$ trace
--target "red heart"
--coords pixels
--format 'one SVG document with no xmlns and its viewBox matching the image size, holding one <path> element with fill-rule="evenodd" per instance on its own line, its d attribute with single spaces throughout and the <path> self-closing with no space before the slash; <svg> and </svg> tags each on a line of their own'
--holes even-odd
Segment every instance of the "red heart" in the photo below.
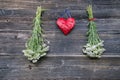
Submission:
<svg viewBox="0 0 120 80">
<path fill-rule="evenodd" d="M 58 18 L 57 22 L 56 22 L 58 26 L 65 35 L 69 34 L 69 33 L 74 27 L 75 23 L 75 19 L 73 18 L 66 18 L 68 19 L 62 18 Z"/>
</svg>

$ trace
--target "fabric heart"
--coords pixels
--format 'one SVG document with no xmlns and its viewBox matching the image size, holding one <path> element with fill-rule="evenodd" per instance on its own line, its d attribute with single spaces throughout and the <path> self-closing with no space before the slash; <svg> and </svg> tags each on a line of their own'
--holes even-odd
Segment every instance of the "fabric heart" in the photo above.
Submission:
<svg viewBox="0 0 120 80">
<path fill-rule="evenodd" d="M 57 22 L 56 22 L 58 26 L 65 35 L 69 34 L 70 32 L 74 27 L 75 23 L 75 19 L 73 18 L 66 18 L 68 19 L 62 18 L 58 18 Z"/>
</svg>

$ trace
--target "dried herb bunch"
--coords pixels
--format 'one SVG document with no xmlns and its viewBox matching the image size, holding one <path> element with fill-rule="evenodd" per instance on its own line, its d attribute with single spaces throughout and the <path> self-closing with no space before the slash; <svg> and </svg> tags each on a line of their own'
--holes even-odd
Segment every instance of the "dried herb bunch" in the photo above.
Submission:
<svg viewBox="0 0 120 80">
<path fill-rule="evenodd" d="M 33 28 L 31 37 L 29 38 L 25 45 L 26 49 L 24 51 L 23 49 L 24 57 L 25 55 L 28 59 L 29 60 L 33 62 L 34 63 L 36 63 L 41 57 L 45 56 L 47 51 L 49 50 L 48 41 L 45 40 L 43 36 L 44 32 L 43 34 L 43 29 L 41 27 L 41 16 L 43 9 L 42 10 L 41 6 L 37 8 L 36 15 L 33 21 Z"/>
<path fill-rule="evenodd" d="M 88 24 L 89 29 L 87 33 L 88 38 L 88 42 L 83 48 L 83 53 L 84 53 L 88 56 L 92 58 L 100 58 L 102 53 L 106 50 L 103 48 L 104 44 L 103 43 L 104 41 L 100 39 L 99 35 L 98 34 L 96 29 L 96 25 L 94 21 L 92 20 L 94 20 L 93 16 L 92 7 L 90 4 L 87 8 L 87 10 L 89 21 L 89 26 Z"/>
</svg>

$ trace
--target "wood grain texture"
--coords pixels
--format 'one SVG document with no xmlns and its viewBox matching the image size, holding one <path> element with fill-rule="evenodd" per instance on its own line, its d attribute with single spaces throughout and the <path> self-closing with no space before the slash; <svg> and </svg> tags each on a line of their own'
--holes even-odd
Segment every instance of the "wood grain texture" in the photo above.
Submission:
<svg viewBox="0 0 120 80">
<path fill-rule="evenodd" d="M 120 25 L 120 0 L 0 0 L 0 80 L 120 80 Z M 42 18 L 43 23 L 42 26 L 45 31 L 45 33 L 44 37 L 51 42 L 50 43 L 50 50 L 46 57 L 42 58 L 37 64 L 33 64 L 27 60 L 24 56 L 22 52 L 23 49 L 25 49 L 25 44 L 26 40 L 30 37 L 32 28 L 32 20 L 34 17 L 37 6 L 41 6 L 47 10 L 43 13 Z M 100 37 L 106 42 L 104 42 L 106 50 L 101 59 L 90 59 L 83 55 L 82 50 L 81 50 L 84 44 L 86 44 L 86 33 L 88 29 L 87 27 L 88 23 L 87 19 L 86 8 L 89 4 L 93 4 L 94 17 L 97 18 L 95 22 L 97 23 L 97 27 Z M 66 8 L 70 9 L 72 16 L 76 19 L 76 23 L 75 27 L 72 31 L 68 36 L 64 36 L 63 34 L 58 28 L 56 24 L 56 20 L 64 10 Z"/>
</svg>

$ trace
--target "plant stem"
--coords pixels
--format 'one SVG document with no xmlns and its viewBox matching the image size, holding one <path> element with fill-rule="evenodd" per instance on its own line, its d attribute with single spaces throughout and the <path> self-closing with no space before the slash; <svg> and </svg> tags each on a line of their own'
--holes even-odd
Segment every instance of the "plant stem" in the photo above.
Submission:
<svg viewBox="0 0 120 80">
<path fill-rule="evenodd" d="M 88 43 L 84 46 L 83 51 L 85 53 L 90 57 L 95 58 L 99 58 L 101 55 L 105 50 L 102 46 L 103 46 L 103 41 L 100 39 L 96 29 L 96 25 L 94 21 L 92 20 L 94 20 L 93 16 L 92 7 L 90 4 L 87 8 L 88 17 L 90 22 L 89 23 L 88 28 L 89 26 L 89 29 L 87 33 L 88 39 Z"/>
<path fill-rule="evenodd" d="M 46 51 L 50 50 L 49 49 L 49 48 L 45 43 L 45 41 L 43 37 L 43 31 L 41 27 L 41 17 L 42 11 L 43 11 L 41 7 L 38 7 L 36 13 L 36 15 L 33 21 L 33 28 L 31 37 L 29 38 L 26 44 L 26 48 L 28 49 L 24 50 L 23 51 L 25 56 L 29 58 L 28 59 L 35 63 L 35 61 L 36 63 L 38 59 L 43 56 L 46 55 Z"/>
</svg>

